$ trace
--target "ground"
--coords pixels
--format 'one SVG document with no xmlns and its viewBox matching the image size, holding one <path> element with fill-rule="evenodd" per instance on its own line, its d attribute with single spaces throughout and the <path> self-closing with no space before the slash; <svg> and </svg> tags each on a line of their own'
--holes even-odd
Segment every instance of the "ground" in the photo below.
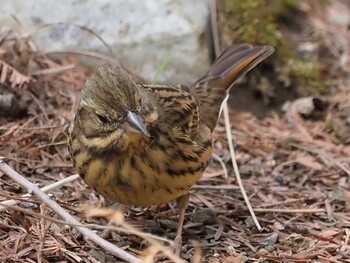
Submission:
<svg viewBox="0 0 350 263">
<path fill-rule="evenodd" d="M 230 159 L 223 119 L 220 119 L 214 134 L 214 157 L 200 182 L 193 188 L 184 226 L 182 259 L 197 263 L 195 255 L 200 257 L 203 262 L 350 262 L 350 216 L 349 119 L 350 105 L 349 56 L 345 51 L 338 54 L 337 44 L 332 46 L 333 67 L 324 69 L 329 79 L 329 89 L 322 94 L 298 99 L 284 107 L 285 111 L 279 115 L 269 114 L 261 120 L 251 113 L 230 110 L 230 119 L 236 152 L 236 156 L 245 188 L 262 228 L 259 232 L 251 217 L 237 185 Z M 36 49 L 30 39 L 1 32 L 0 37 L 0 110 L 0 155 L 4 157 L 3 161 L 27 179 L 41 187 L 62 180 L 75 173 L 67 152 L 67 129 L 74 116 L 83 82 L 91 73 L 91 69 L 72 59 L 52 60 Z M 120 262 L 117 258 L 91 241 L 78 231 L 64 223 L 55 210 L 36 196 L 22 197 L 28 190 L 0 171 L 0 200 L 17 199 L 18 206 L 0 208 L 0 262 Z M 82 179 L 78 178 L 51 190 L 47 194 L 63 208 L 84 224 L 107 226 L 112 216 L 110 210 L 94 211 L 96 207 L 103 208 L 116 206 L 86 186 Z M 143 232 L 165 237 L 172 240 L 176 232 L 177 209 L 175 204 L 171 203 L 149 208 L 128 207 L 120 228 L 135 227 Z M 131 254 L 149 261 L 155 252 L 164 249 L 156 245 L 151 246 L 143 237 L 118 231 L 96 229 L 99 235 Z M 318 25 L 324 26 L 325 34 L 332 33 L 334 44 L 337 36 L 343 36 L 343 29 L 331 27 L 316 15 Z M 333 0 L 331 5 L 321 7 L 333 10 L 339 3 Z M 156 258 L 162 262 L 167 260 L 160 251 Z M 86 216 L 86 210 L 95 216 Z M 300 39 L 296 38 L 295 45 L 299 44 Z"/>
</svg>

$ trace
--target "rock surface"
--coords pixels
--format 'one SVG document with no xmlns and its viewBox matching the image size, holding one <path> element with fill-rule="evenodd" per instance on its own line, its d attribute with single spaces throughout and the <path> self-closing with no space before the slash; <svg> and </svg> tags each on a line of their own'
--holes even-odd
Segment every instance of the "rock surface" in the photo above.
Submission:
<svg viewBox="0 0 350 263">
<path fill-rule="evenodd" d="M 206 71 L 210 63 L 209 0 L 149 0 L 145 1 L 133 0 L 64 0 L 60 1 L 48 0 L 2 0 L 0 7 L 0 27 L 17 27 L 11 15 L 15 15 L 24 27 L 26 33 L 31 33 L 38 46 L 47 51 L 52 51 L 72 49 L 77 50 L 91 50 L 100 52 L 114 57 L 149 81 L 153 80 L 157 70 L 168 55 L 170 58 L 160 76 L 158 82 L 190 83 Z M 113 54 L 111 55 L 101 41 L 93 34 L 74 25 L 90 29 L 103 39 L 111 47 Z"/>
</svg>

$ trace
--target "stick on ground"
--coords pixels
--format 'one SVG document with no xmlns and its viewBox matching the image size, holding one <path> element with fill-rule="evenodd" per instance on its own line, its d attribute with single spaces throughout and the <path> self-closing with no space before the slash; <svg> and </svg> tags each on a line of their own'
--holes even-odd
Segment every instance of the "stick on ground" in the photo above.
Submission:
<svg viewBox="0 0 350 263">
<path fill-rule="evenodd" d="M 1 171 L 15 181 L 27 189 L 31 193 L 35 194 L 41 201 L 46 203 L 50 208 L 58 214 L 66 221 L 73 224 L 79 224 L 79 221 L 72 216 L 58 204 L 47 196 L 44 192 L 40 190 L 38 186 L 32 183 L 15 171 L 8 165 L 5 162 L 3 157 L 0 157 L 0 171 Z M 110 253 L 118 257 L 119 258 L 131 263 L 141 263 L 142 261 L 134 256 L 128 253 L 109 242 L 103 239 L 89 229 L 84 227 L 78 227 L 73 227 L 80 232 L 86 237 L 97 244 Z"/>
</svg>

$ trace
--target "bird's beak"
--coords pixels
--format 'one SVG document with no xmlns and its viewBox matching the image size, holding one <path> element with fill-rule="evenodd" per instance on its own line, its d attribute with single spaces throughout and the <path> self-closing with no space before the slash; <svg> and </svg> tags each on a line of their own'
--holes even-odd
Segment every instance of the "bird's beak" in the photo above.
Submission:
<svg viewBox="0 0 350 263">
<path fill-rule="evenodd" d="M 136 113 L 129 111 L 128 110 L 127 118 L 122 127 L 127 132 L 135 133 L 139 133 L 145 135 L 146 137 L 150 137 L 150 135 L 146 129 L 144 123 L 144 122 L 141 117 L 139 117 Z"/>
</svg>

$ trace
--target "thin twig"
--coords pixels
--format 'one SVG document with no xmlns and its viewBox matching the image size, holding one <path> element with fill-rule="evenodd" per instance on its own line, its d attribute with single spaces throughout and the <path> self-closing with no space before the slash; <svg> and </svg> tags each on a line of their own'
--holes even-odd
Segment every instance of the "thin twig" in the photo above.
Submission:
<svg viewBox="0 0 350 263">
<path fill-rule="evenodd" d="M 322 208 L 318 209 L 287 209 L 269 208 L 254 208 L 254 211 L 257 212 L 265 213 L 268 212 L 285 213 L 325 213 L 326 211 L 326 210 Z"/>
<path fill-rule="evenodd" d="M 47 69 L 43 69 L 34 71 L 29 75 L 33 76 L 44 75 L 56 74 L 63 73 L 63 72 L 71 70 L 75 68 L 75 64 L 68 64 L 70 65 L 66 65 L 49 68 Z"/>
<path fill-rule="evenodd" d="M 261 231 L 262 229 L 256 217 L 253 209 L 251 205 L 248 197 L 244 188 L 241 178 L 235 156 L 235 153 L 232 141 L 232 135 L 230 126 L 229 112 L 227 104 L 228 95 L 222 103 L 221 109 L 223 109 L 225 122 L 225 126 L 228 142 L 231 158 L 232 163 L 234 168 L 236 178 L 241 192 L 249 211 L 254 222 L 258 230 Z M 211 24 L 213 37 L 214 41 L 215 54 L 216 58 L 219 54 L 220 50 L 219 35 L 217 23 L 217 14 L 216 10 L 217 8 L 216 4 L 217 4 L 216 0 L 211 0 L 210 2 L 211 20 Z"/>
<path fill-rule="evenodd" d="M 70 50 L 59 50 L 49 51 L 45 52 L 45 55 L 67 54 L 77 55 L 81 55 L 95 58 L 99 60 L 101 60 L 107 63 L 119 65 L 121 64 L 115 59 L 111 57 L 97 52 L 85 50 L 78 50 L 72 49 Z"/>
<path fill-rule="evenodd" d="M 79 224 L 79 222 L 59 205 L 54 201 L 48 197 L 45 193 L 40 190 L 38 186 L 30 182 L 25 178 L 15 171 L 8 165 L 4 161 L 3 156 L 0 160 L 0 170 L 18 183 L 24 187 L 30 192 L 34 193 L 40 200 L 48 204 L 49 207 L 63 218 L 67 223 Z M 89 229 L 84 227 L 73 227 L 80 232 L 89 239 L 97 244 L 107 251 L 116 256 L 128 262 L 133 263 L 141 263 L 142 261 L 134 256 L 128 253 L 109 242 L 103 239 Z"/>
<path fill-rule="evenodd" d="M 70 23 L 62 22 L 57 22 L 53 23 L 50 23 L 42 25 L 36 28 L 29 36 L 31 37 L 40 30 L 43 29 L 58 26 L 60 25 L 74 27 L 80 29 L 89 33 L 96 37 L 97 39 L 101 41 L 108 51 L 110 55 L 114 57 L 114 54 L 112 49 L 108 44 L 99 34 L 95 32 L 91 29 L 87 27 Z"/>
<path fill-rule="evenodd" d="M 123 225 L 129 232 L 134 233 L 139 235 L 146 240 L 151 244 L 154 246 L 158 247 L 164 254 L 166 256 L 174 262 L 177 263 L 185 263 L 177 256 L 167 247 L 160 243 L 156 240 L 152 238 L 151 238 L 149 234 L 143 233 L 139 231 L 134 227 L 128 224 L 125 224 Z"/>
<path fill-rule="evenodd" d="M 142 232 L 137 230 L 131 231 L 124 227 L 127 223 L 123 222 L 122 227 L 113 226 L 109 225 L 87 224 L 78 223 L 78 224 L 73 223 L 69 223 L 65 221 L 53 218 L 53 217 L 48 216 L 23 208 L 14 205 L 10 205 L 3 202 L 1 203 L 0 204 L 1 208 L 4 208 L 4 210 L 11 209 L 22 213 L 30 216 L 46 220 L 53 223 L 63 225 L 74 227 L 84 227 L 92 229 L 101 230 L 106 230 L 126 233 L 129 234 L 133 234 L 141 237 L 147 240 L 149 238 L 155 239 L 165 243 L 171 246 L 175 243 L 174 242 L 164 237 L 157 236 L 152 234 Z"/>
<path fill-rule="evenodd" d="M 221 157 L 215 153 L 214 154 L 213 152 L 212 157 L 215 159 L 219 162 L 223 169 L 224 173 L 224 178 L 227 179 L 228 177 L 228 172 L 225 164 Z"/>
<path fill-rule="evenodd" d="M 242 182 L 237 162 L 236 163 L 235 153 L 232 141 L 233 141 L 230 126 L 229 112 L 226 100 L 225 99 L 223 106 L 224 117 L 225 121 L 225 125 L 228 142 L 230 152 L 231 156 L 231 159 L 237 181 L 243 197 L 251 216 L 258 230 L 261 231 L 262 229 L 258 220 L 251 205 L 248 197 L 244 188 L 243 182 Z"/>
<path fill-rule="evenodd" d="M 212 190 L 232 190 L 239 189 L 239 187 L 234 185 L 195 185 L 191 188 L 193 189 L 197 189 Z"/>
<path fill-rule="evenodd" d="M 350 176 L 350 170 L 343 164 L 339 161 L 335 159 L 331 159 L 335 161 L 333 162 L 341 169 L 349 176 Z"/>
<path fill-rule="evenodd" d="M 47 192 L 54 189 L 59 187 L 69 182 L 76 180 L 80 176 L 77 174 L 75 174 L 61 180 L 40 188 L 41 191 L 46 192 Z M 8 208 L 4 206 L 12 206 L 16 205 L 21 202 L 20 201 L 14 200 L 7 200 L 0 202 L 0 206 L 2 205 L 4 207 L 0 207 L 0 212 L 1 212 L 7 209 Z M 21 197 L 23 198 L 29 197 L 32 195 L 30 194 L 26 194 Z"/>
<path fill-rule="evenodd" d="M 68 50 L 58 50 L 45 52 L 46 57 L 47 56 L 52 55 L 58 55 L 62 54 L 67 55 L 75 55 L 91 57 L 102 61 L 105 63 L 120 66 L 123 68 L 135 78 L 139 82 L 144 82 L 143 78 L 138 75 L 138 74 L 131 70 L 123 64 L 118 61 L 118 60 L 114 58 L 97 52 L 85 50 L 80 50 L 70 49 Z"/>
<path fill-rule="evenodd" d="M 6 29 L 0 36 L 0 45 L 4 44 L 2 43 L 5 42 L 7 38 L 12 32 L 12 30 L 10 29 Z"/>
<path fill-rule="evenodd" d="M 328 155 L 323 151 L 318 150 L 320 149 L 312 149 L 302 145 L 294 143 L 291 144 L 293 147 L 307 151 L 311 153 L 317 154 L 318 156 L 323 157 L 332 162 L 342 170 L 349 176 L 350 176 L 350 170 L 343 164 L 339 161 L 335 159 L 331 153 L 328 153 Z"/>
<path fill-rule="evenodd" d="M 29 210 L 18 207 L 12 206 L 18 203 L 17 201 L 13 200 L 6 200 L 8 201 L 1 202 L 0 205 L 1 206 L 0 211 L 10 208 L 23 213 L 26 214 L 53 222 L 58 224 L 67 225 L 77 228 L 90 228 L 102 230 L 111 230 L 125 232 L 129 234 L 134 234 L 139 236 L 151 243 L 153 245 L 155 245 L 161 248 L 161 250 L 164 254 L 175 262 L 182 262 L 179 258 L 174 255 L 169 249 L 155 240 L 158 240 L 172 245 L 173 243 L 172 241 L 162 237 L 157 236 L 150 234 L 144 233 L 129 225 L 123 220 L 122 227 L 106 226 L 102 226 L 95 224 L 81 224 L 71 223 L 59 220 L 40 214 L 34 212 Z M 39 190 L 48 191 L 62 185 L 79 177 L 80 175 L 76 174 L 69 177 L 44 187 Z M 31 196 L 27 194 L 22 197 Z"/>
</svg>

